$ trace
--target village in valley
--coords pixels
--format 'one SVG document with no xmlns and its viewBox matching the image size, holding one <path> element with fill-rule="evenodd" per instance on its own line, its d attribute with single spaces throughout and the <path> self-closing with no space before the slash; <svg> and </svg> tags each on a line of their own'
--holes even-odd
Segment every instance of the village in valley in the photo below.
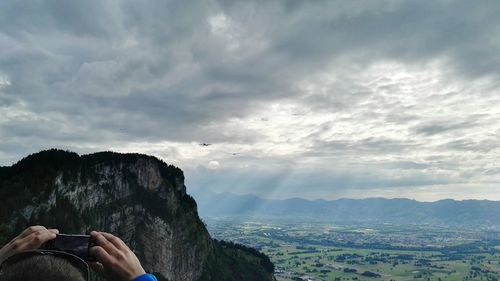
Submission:
<svg viewBox="0 0 500 281">
<path fill-rule="evenodd" d="M 281 220 L 246 218 L 221 218 L 212 217 L 203 219 L 213 237 L 253 247 L 268 255 L 275 266 L 275 275 L 278 281 L 293 280 L 335 281 L 354 280 L 385 280 L 389 281 L 416 280 L 459 281 L 476 280 L 495 281 L 500 279 L 500 229 L 492 227 L 470 227 L 423 225 L 414 224 L 402 225 L 394 225 L 389 223 L 375 224 L 340 225 L 321 222 L 279 221 Z"/>
</svg>

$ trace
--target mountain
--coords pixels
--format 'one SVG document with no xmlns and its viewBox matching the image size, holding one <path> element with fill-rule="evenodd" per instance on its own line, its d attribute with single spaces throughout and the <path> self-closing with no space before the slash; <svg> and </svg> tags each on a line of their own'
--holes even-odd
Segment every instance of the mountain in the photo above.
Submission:
<svg viewBox="0 0 500 281">
<path fill-rule="evenodd" d="M 500 202 L 484 200 L 469 200 L 459 201 L 447 199 L 434 202 L 420 202 L 408 199 L 388 199 L 380 198 L 358 199 L 342 199 L 330 201 L 322 200 L 309 200 L 296 198 L 283 200 L 274 200 L 264 199 L 251 195 L 237 195 L 229 193 L 214 193 L 207 191 L 199 191 L 194 195 L 197 200 L 201 217 L 246 217 L 288 219 L 307 221 L 312 220 L 339 223 L 387 223 L 404 224 L 423 223 L 441 225 L 474 226 L 481 225 L 485 226 L 500 225 Z"/>
<path fill-rule="evenodd" d="M 273 280 L 273 265 L 267 257 L 253 249 L 212 239 L 198 216 L 196 202 L 186 191 L 183 172 L 179 169 L 150 156 L 135 154 L 121 154 L 104 152 L 81 156 L 75 153 L 58 150 L 48 150 L 29 156 L 10 167 L 0 167 L 0 245 L 4 244 L 28 226 L 38 224 L 57 228 L 63 233 L 88 233 L 92 230 L 100 230 L 113 233 L 122 238 L 136 253 L 146 270 L 157 274 L 159 280 L 179 281 L 218 280 Z"/>
</svg>

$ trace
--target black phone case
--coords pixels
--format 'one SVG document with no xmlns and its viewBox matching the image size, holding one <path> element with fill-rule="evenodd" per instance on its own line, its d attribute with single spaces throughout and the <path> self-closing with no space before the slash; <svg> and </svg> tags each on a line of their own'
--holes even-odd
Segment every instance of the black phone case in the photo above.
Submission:
<svg viewBox="0 0 500 281">
<path fill-rule="evenodd" d="M 92 238 L 90 236 L 89 241 L 89 243 L 87 249 L 87 256 L 85 257 L 79 257 L 88 262 L 97 262 L 97 261 L 96 257 L 91 254 L 90 249 L 92 247 L 96 245 Z M 56 235 L 56 238 L 47 242 L 42 248 L 42 249 L 49 250 L 59 250 L 61 249 L 56 249 L 55 245 L 57 237 Z M 63 234 L 60 236 L 72 236 L 72 235 Z M 79 235 L 75 235 L 73 236 L 78 236 Z M 64 251 L 67 252 L 69 251 Z"/>
</svg>

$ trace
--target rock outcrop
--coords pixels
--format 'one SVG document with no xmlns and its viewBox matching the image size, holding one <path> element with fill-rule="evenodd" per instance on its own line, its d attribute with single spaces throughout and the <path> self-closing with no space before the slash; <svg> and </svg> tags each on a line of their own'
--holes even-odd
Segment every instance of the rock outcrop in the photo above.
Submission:
<svg viewBox="0 0 500 281">
<path fill-rule="evenodd" d="M 11 167 L 0 167 L 0 244 L 4 243 L 27 226 L 35 224 L 57 227 L 64 233 L 87 233 L 93 229 L 111 232 L 119 236 L 135 251 L 147 271 L 156 273 L 160 280 L 179 281 L 218 280 L 273 280 L 273 266 L 267 257 L 257 252 L 241 247 L 228 247 L 227 243 L 222 244 L 212 240 L 203 223 L 198 217 L 196 203 L 192 197 L 187 194 L 182 171 L 153 157 L 137 154 L 121 154 L 105 152 L 81 156 L 74 153 L 57 150 L 48 150 L 29 156 Z"/>
</svg>

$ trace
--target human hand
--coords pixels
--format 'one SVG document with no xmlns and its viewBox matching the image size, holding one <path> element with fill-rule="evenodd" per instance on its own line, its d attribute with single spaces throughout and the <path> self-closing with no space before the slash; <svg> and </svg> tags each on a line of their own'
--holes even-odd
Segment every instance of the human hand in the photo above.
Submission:
<svg viewBox="0 0 500 281">
<path fill-rule="evenodd" d="M 98 262 L 89 264 L 96 271 L 104 275 L 108 280 L 119 281 L 130 281 L 139 276 L 145 274 L 145 272 L 136 256 L 124 242 L 119 238 L 111 234 L 103 232 L 92 231 L 91 235 L 94 240 L 96 245 L 90 249 L 91 253 L 95 256 Z"/>
<path fill-rule="evenodd" d="M 10 242 L 0 249 L 0 262 L 2 262 L 11 256 L 20 252 L 37 249 L 45 243 L 50 240 L 54 239 L 59 232 L 57 229 L 48 229 L 43 226 L 30 226 L 19 235 L 10 241 Z"/>
</svg>

